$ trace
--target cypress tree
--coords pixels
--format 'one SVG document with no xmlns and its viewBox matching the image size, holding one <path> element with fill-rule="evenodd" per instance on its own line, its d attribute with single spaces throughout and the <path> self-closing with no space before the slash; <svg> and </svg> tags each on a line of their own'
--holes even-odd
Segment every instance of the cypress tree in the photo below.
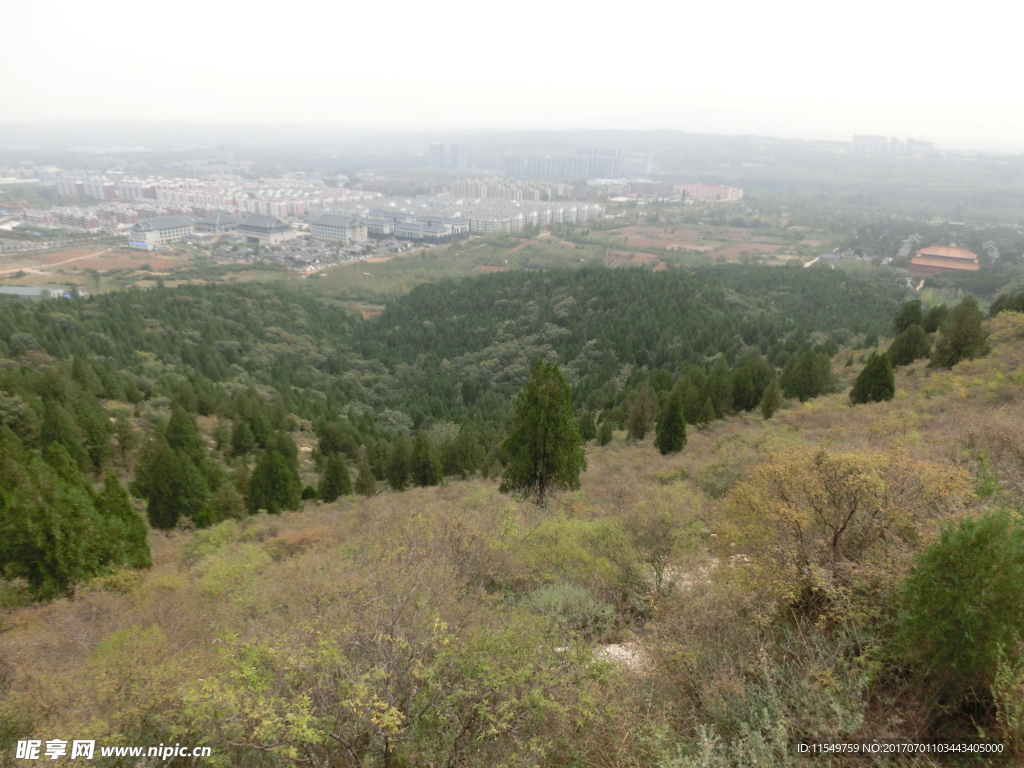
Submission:
<svg viewBox="0 0 1024 768">
<path fill-rule="evenodd" d="M 807 350 L 783 373 L 781 384 L 784 396 L 798 398 L 802 402 L 834 390 L 834 383 L 831 371 L 831 363 L 829 359 L 824 353 L 813 350 Z"/>
<path fill-rule="evenodd" d="M 579 489 L 579 474 L 586 466 L 583 444 L 571 408 L 571 392 L 557 365 L 538 360 L 531 371 L 531 376 L 517 397 L 515 411 L 507 427 L 508 437 L 502 447 L 508 462 L 500 487 L 500 491 L 532 499 L 539 505 L 543 505 L 548 494 L 555 488 Z"/>
<path fill-rule="evenodd" d="M 710 395 L 706 400 L 696 419 L 696 424 L 700 430 L 706 429 L 709 424 L 716 419 L 716 414 Z"/>
<path fill-rule="evenodd" d="M 133 508 L 127 493 L 113 474 L 108 474 L 105 479 L 103 488 L 97 498 L 96 508 L 106 523 L 108 541 L 112 547 L 111 562 L 134 568 L 147 568 L 153 565 L 147 539 L 147 528 L 141 517 Z"/>
<path fill-rule="evenodd" d="M 206 446 L 200 434 L 194 417 L 178 404 L 176 402 L 172 407 L 172 413 L 165 430 L 165 436 L 170 447 L 177 452 L 187 456 L 198 466 L 205 461 L 207 454 Z"/>
<path fill-rule="evenodd" d="M 890 345 L 888 352 L 892 365 L 896 366 L 907 365 L 918 359 L 928 357 L 930 352 L 930 343 L 927 335 L 921 325 L 911 325 L 896 336 Z"/>
<path fill-rule="evenodd" d="M 46 399 L 43 405 L 43 416 L 40 434 L 40 442 L 42 446 L 48 446 L 55 441 L 64 447 L 80 469 L 84 471 L 88 469 L 91 463 L 88 454 L 83 446 L 78 427 L 68 412 L 56 401 L 52 399 Z"/>
<path fill-rule="evenodd" d="M 421 430 L 416 435 L 410 459 L 410 474 L 414 484 L 423 487 L 436 485 L 442 480 L 441 467 L 433 447 L 426 433 Z"/>
<path fill-rule="evenodd" d="M 891 400 L 895 392 L 895 387 L 893 371 L 888 354 L 884 352 L 880 354 L 873 353 L 855 382 L 849 396 L 852 403 L 858 404 Z"/>
<path fill-rule="evenodd" d="M 733 401 L 733 387 L 731 375 L 724 361 L 719 360 L 708 379 L 707 388 L 707 394 L 712 403 L 716 418 L 724 418 L 731 413 Z"/>
<path fill-rule="evenodd" d="M 596 437 L 597 433 L 597 429 L 592 411 L 586 410 L 582 415 L 579 421 L 579 430 L 581 438 L 586 442 L 588 442 Z"/>
<path fill-rule="evenodd" d="M 88 485 L 64 447 L 57 443 L 52 444 L 51 462 L 72 473 L 70 481 L 33 451 L 25 451 L 12 431 L 0 424 L 0 575 L 9 579 L 24 578 L 36 596 L 45 599 L 56 597 L 68 591 L 77 582 L 99 573 L 104 565 L 103 525 L 95 509 Z"/>
<path fill-rule="evenodd" d="M 598 444 L 601 446 L 606 446 L 613 440 L 613 426 L 610 418 L 606 418 L 602 423 L 598 433 Z"/>
<path fill-rule="evenodd" d="M 262 454 L 250 478 L 250 511 L 254 513 L 263 508 L 270 514 L 279 514 L 283 509 L 298 510 L 301 505 L 301 484 L 300 480 L 289 465 L 288 460 L 277 451 L 267 451 Z"/>
<path fill-rule="evenodd" d="M 365 453 L 360 462 L 354 490 L 357 494 L 365 496 L 373 496 L 376 492 L 376 480 L 370 463 Z"/>
<path fill-rule="evenodd" d="M 661 414 L 656 427 L 656 435 L 655 444 L 663 456 L 680 451 L 686 445 L 686 425 L 683 408 L 682 393 L 677 391 L 670 396 Z"/>
<path fill-rule="evenodd" d="M 387 467 L 387 480 L 391 487 L 398 492 L 404 490 L 409 480 L 411 446 L 408 436 L 403 434 L 398 437 L 393 446 Z"/>
<path fill-rule="evenodd" d="M 931 306 L 924 316 L 922 325 L 926 333 L 934 333 L 938 331 L 950 311 L 945 303 Z"/>
<path fill-rule="evenodd" d="M 967 359 L 973 359 L 987 355 L 990 350 L 988 343 L 989 332 L 983 327 L 983 315 L 978 307 L 976 298 L 967 295 L 958 305 L 951 310 L 940 327 L 940 337 L 934 348 L 929 366 L 935 368 L 951 368 L 961 361 Z"/>
<path fill-rule="evenodd" d="M 179 466 L 178 459 L 162 434 L 155 434 L 143 446 L 136 468 L 132 489 L 135 494 L 147 500 L 147 516 L 152 527 L 164 530 L 174 528 L 181 513 L 177 498 Z"/>
<path fill-rule="evenodd" d="M 317 492 L 320 499 L 327 503 L 333 502 L 340 496 L 351 495 L 352 491 L 349 470 L 343 454 L 334 452 L 327 460 L 320 481 Z"/>
<path fill-rule="evenodd" d="M 764 419 L 767 420 L 771 418 L 782 404 L 782 394 L 777 382 L 774 377 L 766 388 L 759 404 L 761 413 Z"/>
<path fill-rule="evenodd" d="M 892 325 L 894 335 L 898 335 L 914 325 L 923 326 L 924 322 L 924 316 L 920 299 L 915 299 L 904 304 L 893 318 Z"/>
<path fill-rule="evenodd" d="M 650 428 L 656 412 L 656 407 L 654 395 L 647 381 L 643 381 L 637 389 L 630 403 L 627 416 L 628 436 L 631 440 L 643 440 Z"/>
</svg>

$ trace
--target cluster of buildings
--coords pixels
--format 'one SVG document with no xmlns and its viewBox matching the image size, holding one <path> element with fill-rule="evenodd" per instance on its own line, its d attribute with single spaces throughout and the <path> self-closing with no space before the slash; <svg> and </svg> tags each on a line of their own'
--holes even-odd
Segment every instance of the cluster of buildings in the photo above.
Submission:
<svg viewBox="0 0 1024 768">
<path fill-rule="evenodd" d="M 63 196 L 87 196 L 103 202 L 121 201 L 154 205 L 188 211 L 201 217 L 219 211 L 237 216 L 248 214 L 290 217 L 319 214 L 355 202 L 370 201 L 380 196 L 373 192 L 326 186 L 322 182 L 291 180 L 287 183 L 271 184 L 265 182 L 242 183 L 235 179 L 223 181 L 182 178 L 138 178 L 124 177 L 115 181 L 103 176 L 65 177 L 56 179 L 57 192 Z"/>
</svg>

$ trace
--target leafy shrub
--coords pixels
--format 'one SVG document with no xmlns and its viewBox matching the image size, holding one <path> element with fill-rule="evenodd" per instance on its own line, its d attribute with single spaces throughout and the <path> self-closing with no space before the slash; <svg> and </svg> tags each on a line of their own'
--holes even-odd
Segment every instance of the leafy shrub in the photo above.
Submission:
<svg viewBox="0 0 1024 768">
<path fill-rule="evenodd" d="M 535 613 L 553 618 L 563 627 L 571 631 L 590 636 L 597 635 L 607 630 L 615 619 L 615 612 L 612 606 L 596 599 L 586 587 L 563 582 L 542 587 L 529 596 L 525 604 Z"/>
<path fill-rule="evenodd" d="M 919 559 L 904 584 L 904 608 L 901 618 L 900 640 L 903 651 L 954 697 L 990 683 L 994 676 L 1001 649 L 1012 645 L 1017 637 L 1024 636 L 1024 602 L 1019 598 L 1024 591 L 1024 527 L 1007 513 L 997 512 L 947 528 Z"/>
</svg>

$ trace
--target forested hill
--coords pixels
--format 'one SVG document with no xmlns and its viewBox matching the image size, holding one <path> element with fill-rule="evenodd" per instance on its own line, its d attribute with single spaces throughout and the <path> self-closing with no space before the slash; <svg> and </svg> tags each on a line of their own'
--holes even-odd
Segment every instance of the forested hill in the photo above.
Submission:
<svg viewBox="0 0 1024 768">
<path fill-rule="evenodd" d="M 843 343 L 856 334 L 883 333 L 904 292 L 899 286 L 865 282 L 836 271 L 727 266 L 702 270 L 695 274 L 595 269 L 512 272 L 419 286 L 358 331 L 360 354 L 392 366 L 415 363 L 428 369 L 447 359 L 452 364 L 461 359 L 464 377 L 499 384 L 509 379 L 517 387 L 525 377 L 525 366 L 538 356 L 554 354 L 560 363 L 574 369 L 577 378 L 587 374 L 595 365 L 615 367 L 622 364 L 675 369 L 687 362 L 700 365 L 719 354 L 731 365 L 745 348 L 753 347 L 773 359 L 787 340 L 805 341 L 812 332 L 841 335 Z M 514 360 L 517 350 L 529 349 L 528 359 Z"/>
<path fill-rule="evenodd" d="M 732 366 L 742 354 L 758 351 L 779 368 L 818 331 L 846 344 L 858 335 L 883 332 L 902 295 L 901 287 L 864 281 L 831 270 L 722 266 L 690 274 L 602 269 L 502 273 L 423 285 L 389 305 L 380 317 L 364 324 L 337 302 L 307 287 L 284 284 L 205 285 L 112 293 L 86 299 L 41 301 L 0 300 L 0 355 L 13 359 L 38 353 L 61 359 L 91 360 L 104 384 L 103 397 L 135 402 L 157 396 L 177 397 L 183 387 L 195 393 L 204 412 L 216 412 L 217 387 L 271 386 L 286 409 L 308 419 L 330 418 L 354 404 L 364 415 L 391 409 L 406 414 L 417 427 L 424 421 L 497 422 L 503 417 L 497 405 L 517 391 L 536 357 L 552 358 L 565 368 L 579 404 L 594 389 L 634 368 L 663 369 L 673 374 L 686 364 L 703 366 L 716 357 Z"/>
</svg>

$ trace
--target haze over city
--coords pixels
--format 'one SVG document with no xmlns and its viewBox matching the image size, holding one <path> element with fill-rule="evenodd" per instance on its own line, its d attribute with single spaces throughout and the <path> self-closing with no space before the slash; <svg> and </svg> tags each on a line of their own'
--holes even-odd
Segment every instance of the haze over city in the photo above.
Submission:
<svg viewBox="0 0 1024 768">
<path fill-rule="evenodd" d="M 1024 89 L 1019 78 L 1018 9 L 986 1 L 954 14 L 908 2 L 869 2 L 850 7 L 807 2 L 616 6 L 530 2 L 482 7 L 474 2 L 390 3 L 386 13 L 372 4 L 246 7 L 189 0 L 170 10 L 117 0 L 96 5 L 60 0 L 54 3 L 20 3 L 7 9 L 0 66 L 7 74 L 0 123 L 102 120 L 148 122 L 321 124 L 351 130 L 673 129 L 691 132 L 840 140 L 856 133 L 925 137 L 944 148 L 1019 152 L 1024 150 Z"/>
</svg>

